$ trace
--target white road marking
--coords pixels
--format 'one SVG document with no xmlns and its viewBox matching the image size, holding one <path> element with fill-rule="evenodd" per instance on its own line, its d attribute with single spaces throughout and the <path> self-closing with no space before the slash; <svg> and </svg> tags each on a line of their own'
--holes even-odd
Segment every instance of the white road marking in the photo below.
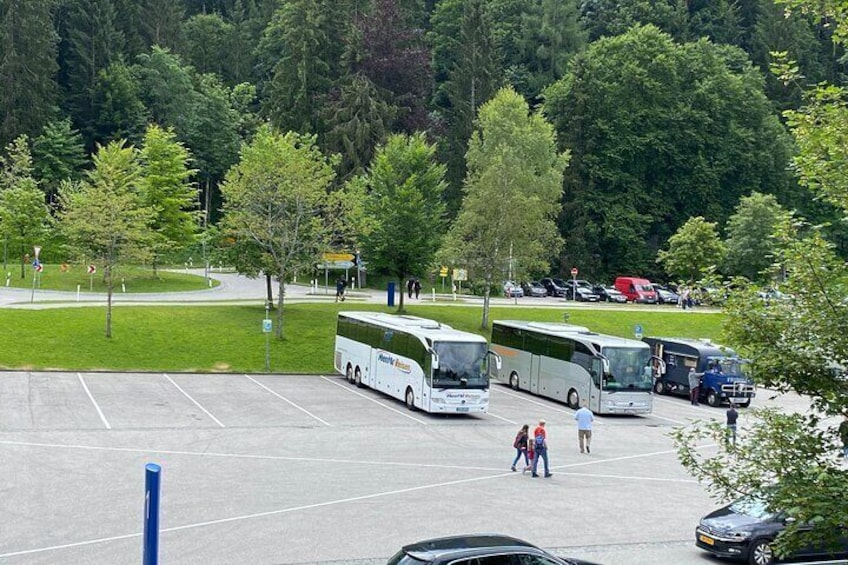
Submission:
<svg viewBox="0 0 848 565">
<path fill-rule="evenodd" d="M 88 388 L 86 383 L 81 373 L 77 373 L 78 378 L 84 390 L 94 406 L 102 422 L 107 429 L 112 429 L 104 414 L 96 401 Z"/>
<path fill-rule="evenodd" d="M 492 386 L 491 390 L 493 391 L 497 390 L 498 394 L 502 394 L 544 407 L 557 412 L 568 414 L 572 414 L 575 412 L 571 409 L 567 410 L 561 409 L 550 405 L 550 403 L 538 401 L 532 398 L 528 398 L 527 396 L 505 391 L 506 390 L 499 390 Z"/>
<path fill-rule="evenodd" d="M 428 425 L 428 422 L 414 417 L 408 414 L 402 412 L 365 395 L 342 384 L 321 375 L 322 379 L 349 392 L 357 395 L 365 399 L 375 403 L 382 407 L 395 413 L 424 425 Z"/>
<path fill-rule="evenodd" d="M 168 374 L 163 373 L 163 376 L 175 387 L 193 403 L 200 409 L 205 413 L 222 428 L 225 428 L 224 424 L 217 419 L 213 414 L 206 409 L 177 384 Z"/>
<path fill-rule="evenodd" d="M 509 419 L 499 416 L 488 411 L 488 415 L 500 420 L 516 425 L 518 425 L 518 423 Z"/>
<path fill-rule="evenodd" d="M 332 427 L 331 424 L 288 399 L 273 390 L 250 376 L 245 374 L 244 376 L 273 395 L 287 403 L 328 427 Z"/>
</svg>

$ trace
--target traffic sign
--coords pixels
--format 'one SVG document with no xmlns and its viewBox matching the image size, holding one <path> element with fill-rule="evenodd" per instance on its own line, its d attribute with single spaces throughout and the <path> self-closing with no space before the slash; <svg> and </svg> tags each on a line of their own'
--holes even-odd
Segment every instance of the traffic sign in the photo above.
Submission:
<svg viewBox="0 0 848 565">
<path fill-rule="evenodd" d="M 440 268 L 440 272 L 439 276 L 442 277 L 447 277 L 448 275 L 448 267 L 443 266 Z"/>
<path fill-rule="evenodd" d="M 262 330 L 263 328 L 263 333 L 271 333 L 273 326 L 272 321 L 273 320 L 265 318 L 267 319 L 263 319 L 263 323 Z"/>
<path fill-rule="evenodd" d="M 643 335 L 643 326 L 640 324 L 636 324 L 634 328 L 634 334 L 636 339 L 641 339 Z"/>
<path fill-rule="evenodd" d="M 43 265 L 39 262 L 35 267 L 36 272 L 42 272 L 43 270 Z"/>
<path fill-rule="evenodd" d="M 96 271 L 96 266 L 92 264 L 90 265 L 89 265 L 87 270 L 88 274 L 94 274 Z"/>
<path fill-rule="evenodd" d="M 322 257 L 325 262 L 353 262 L 355 258 L 354 254 L 346 253 L 323 253 Z"/>
<path fill-rule="evenodd" d="M 570 272 L 572 277 L 576 277 L 578 274 L 578 270 L 576 267 L 572 267 Z"/>
</svg>

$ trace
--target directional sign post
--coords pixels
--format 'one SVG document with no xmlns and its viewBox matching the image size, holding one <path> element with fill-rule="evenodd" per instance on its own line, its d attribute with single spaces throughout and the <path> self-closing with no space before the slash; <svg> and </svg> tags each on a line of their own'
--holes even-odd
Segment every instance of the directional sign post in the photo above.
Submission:
<svg viewBox="0 0 848 565">
<path fill-rule="evenodd" d="M 642 339 L 643 335 L 643 326 L 640 324 L 636 324 L 634 328 L 634 335 L 636 339 Z"/>
<path fill-rule="evenodd" d="M 262 330 L 265 335 L 265 369 L 269 374 L 271 370 L 270 359 L 270 335 L 273 329 L 273 323 L 270 317 L 270 308 L 271 306 L 270 301 L 266 301 L 265 314 L 265 318 L 263 319 Z"/>
<path fill-rule="evenodd" d="M 93 289 L 93 276 L 96 272 L 96 267 L 94 264 L 90 264 L 88 267 L 87 271 L 90 277 L 90 291 L 94 290 Z"/>
<path fill-rule="evenodd" d="M 578 270 L 576 267 L 572 267 L 570 272 L 572 279 L 572 297 L 575 302 L 577 300 L 576 281 L 576 277 L 578 274 Z"/>
</svg>

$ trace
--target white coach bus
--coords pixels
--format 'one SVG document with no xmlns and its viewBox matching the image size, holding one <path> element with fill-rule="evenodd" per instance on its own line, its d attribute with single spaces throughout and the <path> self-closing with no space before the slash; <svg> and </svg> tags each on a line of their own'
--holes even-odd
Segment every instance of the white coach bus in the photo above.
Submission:
<svg viewBox="0 0 848 565">
<path fill-rule="evenodd" d="M 476 334 L 459 331 L 439 322 L 418 317 L 369 312 L 339 312 L 338 319 L 334 360 L 335 369 L 351 383 L 372 388 L 404 401 L 408 408 L 434 413 L 483 413 L 487 411 L 489 399 L 489 358 L 493 356 L 498 364 L 498 357 L 489 351 L 486 339 Z"/>
<path fill-rule="evenodd" d="M 568 324 L 519 321 L 494 321 L 490 349 L 502 357 L 502 365 L 492 374 L 499 380 L 510 385 L 515 390 L 523 390 L 566 403 L 572 408 L 577 409 L 583 399 L 587 400 L 590 409 L 599 414 L 644 414 L 652 411 L 652 364 L 659 366 L 663 361 L 652 356 L 649 346 L 645 342 L 591 332 L 588 328 Z"/>
</svg>

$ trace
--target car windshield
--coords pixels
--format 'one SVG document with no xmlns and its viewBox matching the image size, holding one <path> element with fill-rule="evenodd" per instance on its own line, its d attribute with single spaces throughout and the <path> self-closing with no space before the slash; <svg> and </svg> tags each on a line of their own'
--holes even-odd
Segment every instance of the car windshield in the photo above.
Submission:
<svg viewBox="0 0 848 565">
<path fill-rule="evenodd" d="M 761 520 L 768 520 L 774 517 L 775 513 L 770 511 L 763 499 L 755 496 L 749 496 L 739 499 L 730 505 L 730 509 L 734 512 Z"/>
<path fill-rule="evenodd" d="M 480 342 L 435 342 L 433 347 L 438 356 L 438 369 L 433 372 L 433 386 L 437 388 L 457 388 L 461 387 L 478 388 L 488 388 L 487 357 L 487 344 Z"/>
<path fill-rule="evenodd" d="M 638 284 L 634 286 L 637 291 L 647 292 L 649 292 L 653 291 L 653 288 L 649 285 L 644 285 Z"/>
<path fill-rule="evenodd" d="M 652 382 L 649 363 L 650 359 L 650 349 L 645 348 L 612 347 L 602 347 L 602 354 L 609 360 L 610 372 L 604 377 L 603 390 L 628 390 L 649 391 L 652 387 Z"/>
</svg>

